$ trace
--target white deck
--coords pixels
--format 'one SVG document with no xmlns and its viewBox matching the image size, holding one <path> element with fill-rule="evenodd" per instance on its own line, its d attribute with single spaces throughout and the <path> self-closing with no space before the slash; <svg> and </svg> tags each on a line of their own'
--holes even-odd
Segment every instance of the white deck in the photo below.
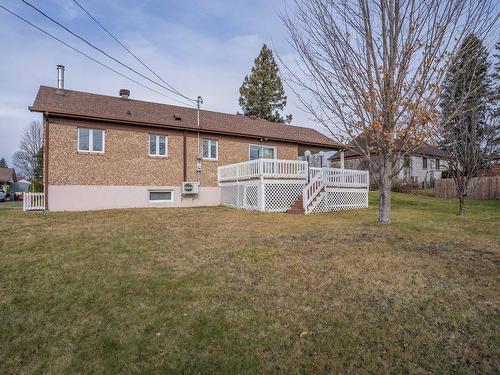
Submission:
<svg viewBox="0 0 500 375">
<path fill-rule="evenodd" d="M 303 161 L 291 160 L 265 159 L 257 159 L 249 161 L 227 165 L 219 167 L 218 172 L 218 176 L 219 182 L 232 181 L 239 181 L 257 178 L 298 179 L 307 179 L 307 173 L 308 167 L 307 162 Z"/>
<path fill-rule="evenodd" d="M 368 206 L 368 197 L 369 175 L 367 171 L 331 168 L 309 168 L 307 161 L 266 159 L 259 159 L 250 161 L 218 167 L 218 177 L 221 190 L 221 203 L 227 206 L 250 210 L 273 212 L 286 212 L 301 196 L 305 213 L 324 212 L 356 208 L 363 208 Z"/>
</svg>

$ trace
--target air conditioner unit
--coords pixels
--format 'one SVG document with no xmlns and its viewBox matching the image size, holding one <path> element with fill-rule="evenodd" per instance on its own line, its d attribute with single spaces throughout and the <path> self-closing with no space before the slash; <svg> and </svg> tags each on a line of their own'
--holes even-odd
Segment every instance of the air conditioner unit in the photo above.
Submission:
<svg viewBox="0 0 500 375">
<path fill-rule="evenodd" d="M 199 190 L 199 182 L 183 182 L 182 185 L 182 194 L 185 195 L 193 195 L 198 194 Z"/>
</svg>

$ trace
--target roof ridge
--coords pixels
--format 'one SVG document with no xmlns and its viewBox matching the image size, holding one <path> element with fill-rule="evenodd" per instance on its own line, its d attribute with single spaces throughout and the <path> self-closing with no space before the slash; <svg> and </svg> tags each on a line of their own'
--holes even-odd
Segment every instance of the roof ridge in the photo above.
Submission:
<svg viewBox="0 0 500 375">
<path fill-rule="evenodd" d="M 315 131 L 322 135 L 327 136 L 313 128 L 301 125 L 278 123 L 272 122 L 264 119 L 258 118 L 252 118 L 248 116 L 243 115 L 233 114 L 225 112 L 216 111 L 212 110 L 200 109 L 200 112 L 212 113 L 214 114 L 240 118 L 247 120 L 254 121 L 258 121 L 264 124 L 272 126 L 292 126 L 296 128 L 311 130 Z M 151 104 L 171 107 L 178 108 L 184 110 L 189 110 L 196 111 L 196 108 L 189 107 L 150 101 L 135 99 L 128 98 L 127 100 L 133 102 Z M 62 90 L 76 93 L 83 94 L 98 96 L 109 98 L 116 100 L 122 100 L 120 97 L 116 96 L 97 93 L 93 93 L 85 91 L 68 89 L 64 89 Z M 50 89 L 55 91 L 60 89 L 50 86 L 44 85 L 40 85 L 40 88 L 45 88 Z"/>
</svg>

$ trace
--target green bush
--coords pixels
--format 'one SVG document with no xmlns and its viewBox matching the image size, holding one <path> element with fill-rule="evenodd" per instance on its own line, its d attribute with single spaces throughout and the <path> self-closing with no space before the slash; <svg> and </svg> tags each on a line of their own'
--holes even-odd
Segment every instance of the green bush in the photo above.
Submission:
<svg viewBox="0 0 500 375">
<path fill-rule="evenodd" d="M 38 180 L 34 180 L 31 182 L 30 191 L 31 192 L 43 192 L 44 190 L 43 182 Z"/>
</svg>

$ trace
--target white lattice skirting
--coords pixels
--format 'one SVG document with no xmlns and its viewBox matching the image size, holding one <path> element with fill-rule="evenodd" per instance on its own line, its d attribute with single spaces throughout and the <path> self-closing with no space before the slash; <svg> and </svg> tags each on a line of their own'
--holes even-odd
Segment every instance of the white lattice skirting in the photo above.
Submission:
<svg viewBox="0 0 500 375">
<path fill-rule="evenodd" d="M 252 210 L 272 212 L 286 212 L 299 196 L 301 196 L 305 183 L 304 181 L 288 180 L 266 180 L 262 182 L 261 180 L 252 180 L 248 181 L 243 181 L 236 183 L 221 184 L 220 189 L 221 205 L 248 210 Z"/>
<path fill-rule="evenodd" d="M 298 197 L 302 195 L 305 184 L 303 181 L 271 180 L 252 180 L 233 183 L 221 184 L 220 189 L 221 204 L 225 206 L 248 210 L 272 212 L 286 212 L 293 204 Z M 369 207 L 368 206 L 368 189 L 342 188 L 326 188 L 326 190 L 321 192 L 313 201 L 307 211 L 309 213 L 316 213 Z"/>
<path fill-rule="evenodd" d="M 327 188 L 324 192 L 320 193 L 316 199 L 312 203 L 309 209 L 309 212 L 314 213 L 326 212 L 343 210 L 361 208 L 368 208 L 368 189 L 357 189 L 335 188 Z"/>
</svg>

